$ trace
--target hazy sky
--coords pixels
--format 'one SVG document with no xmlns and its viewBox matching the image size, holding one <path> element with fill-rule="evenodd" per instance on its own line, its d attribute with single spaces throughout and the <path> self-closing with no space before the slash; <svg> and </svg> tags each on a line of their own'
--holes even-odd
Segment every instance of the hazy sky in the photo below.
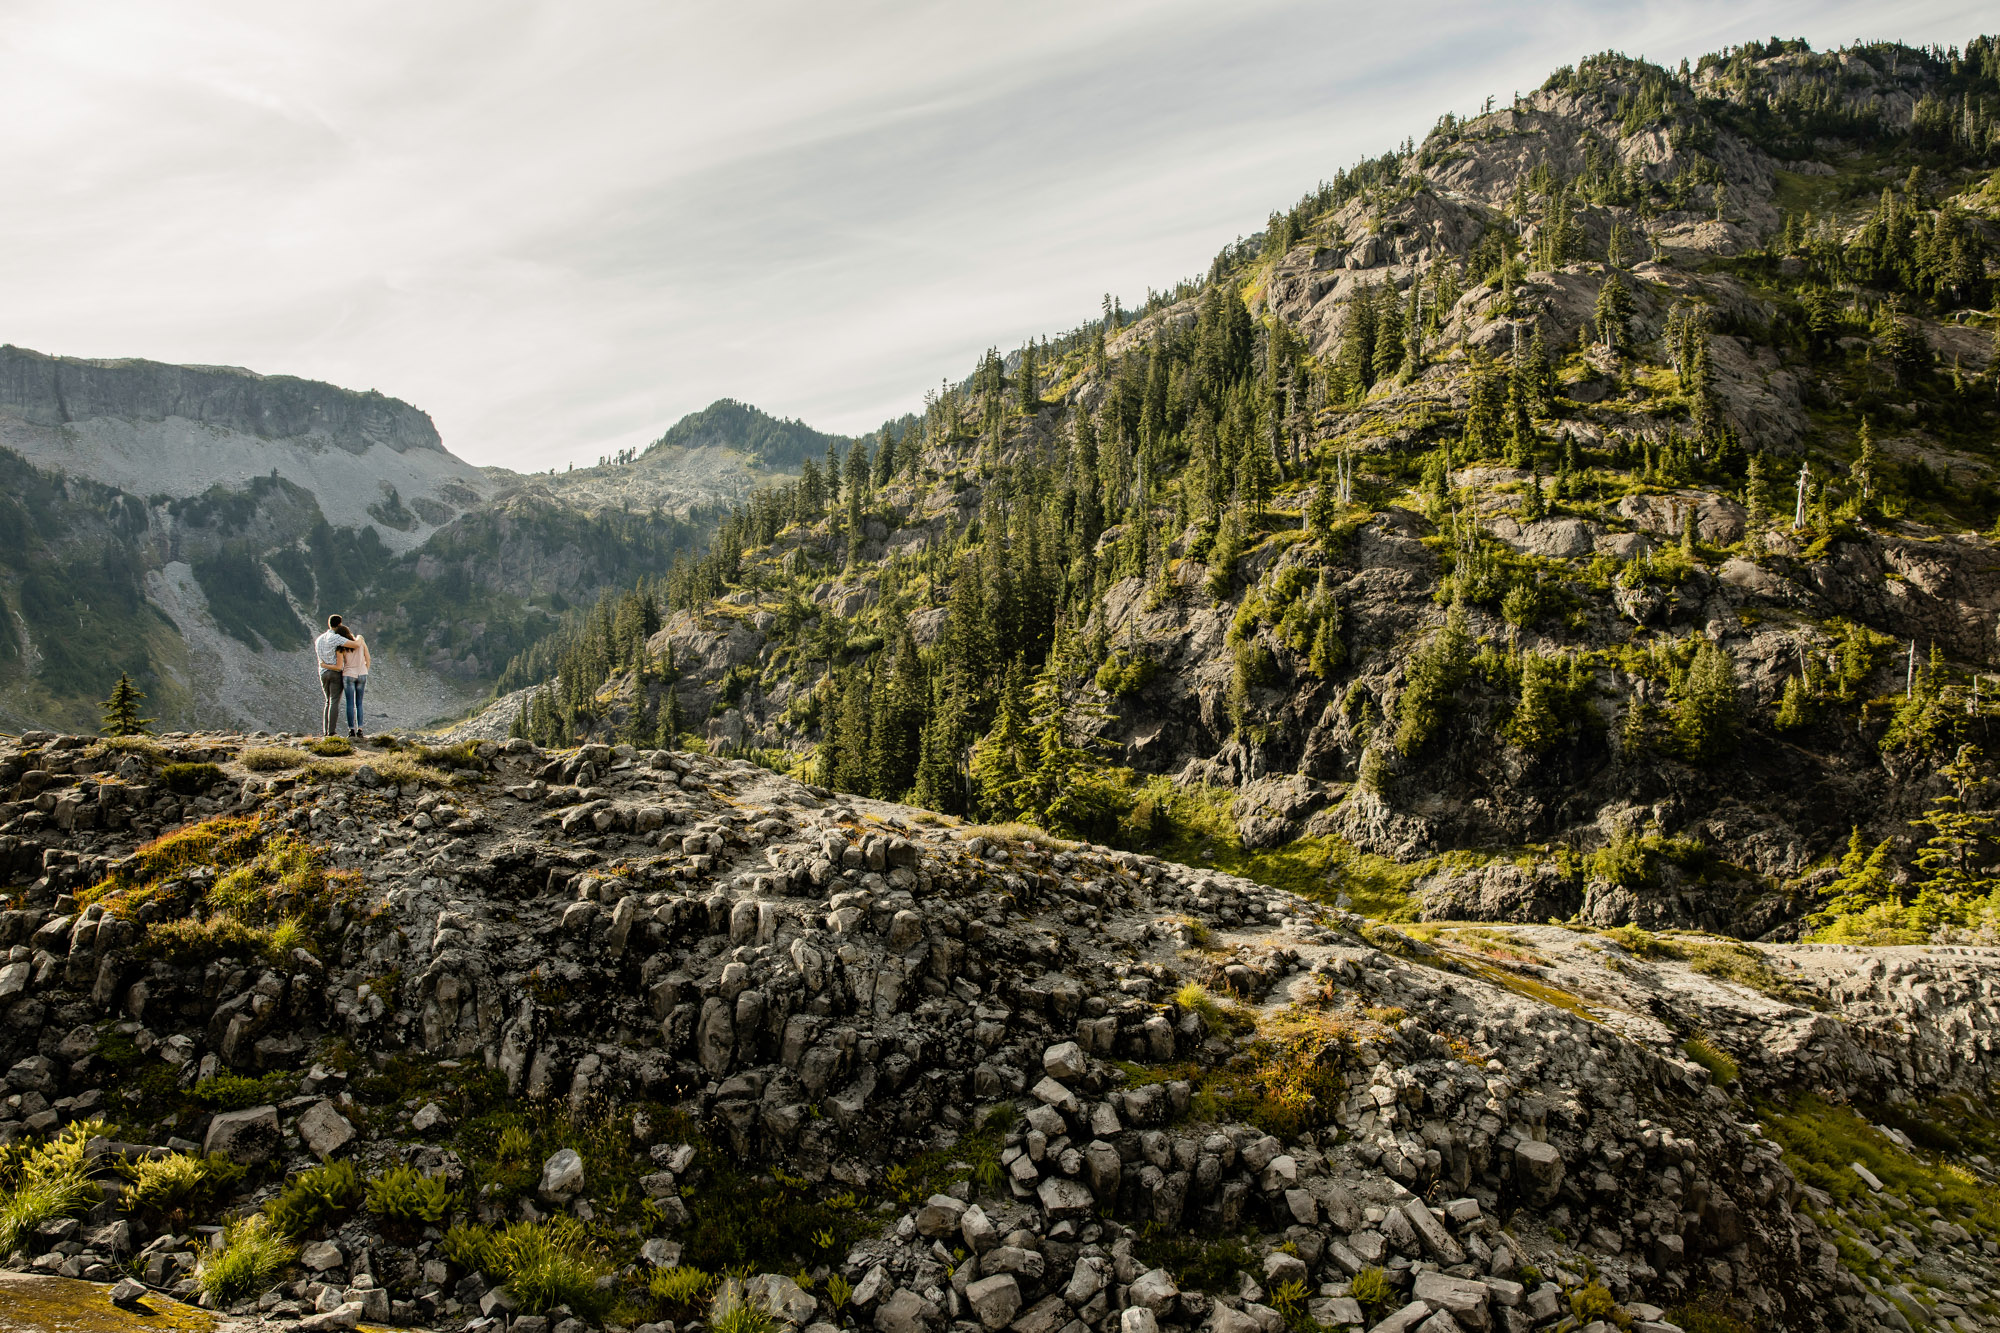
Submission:
<svg viewBox="0 0 2000 1333">
<path fill-rule="evenodd" d="M 1424 132 L 1439 114 L 1536 86 L 1552 68 L 1606 47 L 1667 62 L 1754 37 L 1805 35 L 1820 47 L 1864 36 L 1956 44 L 1997 24 L 1989 3 L 1287 3 L 1094 0 L 1090 3 L 662 3 L 658 0 L 353 0 L 315 6 L 254 0 L 0 0 L 0 340 L 55 353 L 233 364 L 384 391 L 430 411 L 450 448 L 475 462 L 540 469 L 649 441 L 680 415 L 727 395 L 830 429 L 859 432 L 920 404 L 924 389 L 967 373 L 980 349 L 1074 326 L 1111 290 L 1129 300 L 1203 270 L 1215 252 L 1339 168 Z"/>
</svg>

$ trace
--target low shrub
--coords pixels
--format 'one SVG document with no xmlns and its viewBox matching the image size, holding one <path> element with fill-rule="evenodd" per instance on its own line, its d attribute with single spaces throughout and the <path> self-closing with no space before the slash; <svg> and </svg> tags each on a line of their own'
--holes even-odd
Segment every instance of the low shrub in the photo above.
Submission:
<svg viewBox="0 0 2000 1333">
<path fill-rule="evenodd" d="M 1198 1013 L 1212 1029 L 1220 1024 L 1222 1017 L 1222 1007 L 1199 982 L 1188 982 L 1175 993 L 1174 1002 L 1183 1009 Z"/>
<path fill-rule="evenodd" d="M 168 1220 L 177 1228 L 191 1217 L 212 1207 L 245 1173 L 245 1168 L 219 1153 L 200 1158 L 188 1153 L 170 1153 L 163 1157 L 128 1159 L 121 1168 L 131 1183 L 119 1202 L 127 1212 L 150 1212 Z"/>
<path fill-rule="evenodd" d="M 353 1211 L 362 1201 L 364 1193 L 362 1179 L 357 1168 L 350 1162 L 334 1162 L 306 1170 L 291 1178 L 267 1210 L 275 1226 L 286 1236 L 296 1238 L 322 1234 Z"/>
<path fill-rule="evenodd" d="M 1365 1267 L 1355 1274 L 1350 1284 L 1350 1295 L 1372 1315 L 1378 1313 L 1387 1305 L 1394 1293 L 1384 1271 L 1378 1267 Z"/>
<path fill-rule="evenodd" d="M 99 1189 L 88 1179 L 83 1152 L 89 1138 L 104 1133 L 103 1121 L 73 1123 L 40 1145 L 13 1145 L 0 1151 L 0 1254 L 8 1253 L 44 1222 L 80 1213 L 99 1199 Z"/>
<path fill-rule="evenodd" d="M 1229 1236 L 1214 1240 L 1150 1222 L 1140 1225 L 1133 1251 L 1150 1267 L 1165 1267 L 1182 1289 L 1212 1292 L 1235 1292 L 1239 1272 L 1261 1272 L 1259 1257 L 1241 1237 Z"/>
<path fill-rule="evenodd" d="M 460 1222 L 448 1228 L 439 1245 L 439 1251 L 446 1261 L 470 1272 L 495 1273 L 499 1263 L 499 1249 L 495 1235 L 489 1228 L 475 1224 Z M 655 1279 L 664 1270 L 656 1270 Z"/>
<path fill-rule="evenodd" d="M 164 766 L 158 774 L 162 785 L 175 794 L 186 796 L 195 796 L 224 779 L 224 772 L 214 763 L 177 763 Z"/>
<path fill-rule="evenodd" d="M 297 1256 L 297 1249 L 274 1229 L 268 1217 L 257 1213 L 225 1228 L 223 1250 L 206 1252 L 193 1276 L 198 1288 L 220 1305 L 229 1305 L 266 1289 Z"/>
<path fill-rule="evenodd" d="M 434 767 L 413 761 L 400 755 L 396 755 L 389 758 L 373 761 L 372 765 L 383 781 L 395 786 L 439 787 L 452 785 L 452 778 L 448 774 Z"/>
<path fill-rule="evenodd" d="M 1569 1293 L 1571 1312 L 1579 1323 L 1585 1324 L 1598 1320 L 1607 1320 L 1622 1329 L 1631 1327 L 1632 1316 L 1621 1308 L 1608 1290 L 1600 1283 L 1593 1281 Z"/>
<path fill-rule="evenodd" d="M 421 763 L 448 768 L 478 768 L 480 764 L 477 755 L 478 741 L 466 740 L 454 744 L 436 747 L 420 745 L 412 747 L 415 758 Z"/>
<path fill-rule="evenodd" d="M 221 1112 L 237 1111 L 285 1100 L 297 1086 L 295 1076 L 282 1072 L 274 1072 L 256 1078 L 225 1073 L 211 1076 L 194 1084 L 190 1092 L 193 1099 L 210 1110 Z"/>
<path fill-rule="evenodd" d="M 666 1315 L 685 1315 L 691 1313 L 707 1298 L 714 1286 L 714 1276 L 697 1268 L 677 1266 L 653 1270 L 648 1283 L 648 1291 Z"/>
<path fill-rule="evenodd" d="M 306 762 L 302 753 L 289 747 L 255 747 L 244 751 L 239 760 L 242 766 L 250 771 L 263 772 L 283 771 L 300 767 Z"/>
<path fill-rule="evenodd" d="M 455 1195 L 443 1177 L 428 1177 L 414 1167 L 405 1164 L 396 1166 L 369 1181 L 366 1190 L 366 1209 L 388 1224 L 411 1230 L 442 1221 L 452 1208 Z"/>
<path fill-rule="evenodd" d="M 1682 1305 L 1669 1311 L 1667 1317 L 1687 1333 L 1752 1333 L 1750 1326 L 1735 1318 L 1711 1301 L 1703 1300 Z"/>
<path fill-rule="evenodd" d="M 354 747 L 348 739 L 336 736 L 314 738 L 306 744 L 305 748 L 313 754 L 322 757 L 339 757 L 354 754 Z"/>
</svg>

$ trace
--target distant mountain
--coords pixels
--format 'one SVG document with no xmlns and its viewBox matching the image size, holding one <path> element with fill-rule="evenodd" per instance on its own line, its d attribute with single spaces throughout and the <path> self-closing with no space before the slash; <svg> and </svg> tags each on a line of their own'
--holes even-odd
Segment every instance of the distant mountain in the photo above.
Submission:
<svg viewBox="0 0 2000 1333">
<path fill-rule="evenodd" d="M 0 349 L 0 726 L 88 728 L 118 672 L 130 672 L 164 725 L 299 728 L 316 725 L 318 704 L 306 647 L 313 627 L 338 610 L 368 631 L 377 658 L 370 709 L 380 723 L 409 726 L 457 712 L 486 693 L 506 659 L 557 624 L 572 600 L 662 566 L 705 532 L 698 494 L 670 515 L 597 514 L 567 501 L 538 480 L 470 465 L 445 449 L 428 415 L 394 398 L 249 370 L 51 356 L 10 346 Z"/>
<path fill-rule="evenodd" d="M 823 459 L 830 447 L 844 451 L 848 438 L 819 431 L 799 421 L 776 418 L 752 406 L 722 398 L 701 411 L 685 416 L 641 452 L 598 465 L 532 478 L 566 503 L 592 510 L 682 513 L 699 506 L 742 499 L 759 486 L 796 473 L 807 459 Z"/>
<path fill-rule="evenodd" d="M 725 397 L 677 422 L 645 451 L 649 455 L 658 450 L 713 448 L 729 448 L 779 471 L 796 471 L 806 459 L 822 459 L 830 446 L 845 449 L 849 438 L 818 431 L 798 420 L 776 418 L 752 406 Z"/>
</svg>

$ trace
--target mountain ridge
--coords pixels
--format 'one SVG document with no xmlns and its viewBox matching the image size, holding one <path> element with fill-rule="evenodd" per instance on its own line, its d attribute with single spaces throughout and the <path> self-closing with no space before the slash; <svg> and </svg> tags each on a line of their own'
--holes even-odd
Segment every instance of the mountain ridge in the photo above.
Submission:
<svg viewBox="0 0 2000 1333">
<path fill-rule="evenodd" d="M 1608 53 L 1566 68 L 1512 107 L 1440 123 L 1421 145 L 1357 164 L 1126 321 L 1115 314 L 978 365 L 968 381 L 850 452 L 837 486 L 805 477 L 740 505 L 705 558 L 646 590 L 663 627 L 638 660 L 613 625 L 646 620 L 627 599 L 540 653 L 559 679 L 515 719 L 523 735 L 656 737 L 667 698 L 711 745 L 745 747 L 833 786 L 1148 846 L 1220 800 L 1245 853 L 1297 844 L 1335 894 L 1375 857 L 1424 867 L 1406 911 L 1789 933 L 1854 882 L 1834 865 L 1852 829 L 1904 859 L 1893 886 L 1865 881 L 1885 920 L 1907 910 L 1946 761 L 1961 744 L 1989 750 L 1996 631 L 1994 420 L 1995 123 L 1980 100 L 2000 94 L 2000 53 L 1984 37 L 1957 51 L 1751 43 L 1674 72 Z M 1982 888 L 1904 930 L 1991 929 Z"/>
</svg>

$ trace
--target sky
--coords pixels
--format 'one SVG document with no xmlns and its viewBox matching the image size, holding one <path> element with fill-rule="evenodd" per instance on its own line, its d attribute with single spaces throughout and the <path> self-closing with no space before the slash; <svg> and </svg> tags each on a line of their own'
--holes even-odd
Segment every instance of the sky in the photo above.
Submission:
<svg viewBox="0 0 2000 1333">
<path fill-rule="evenodd" d="M 1537 87 L 1552 69 L 1604 48 L 1668 63 L 1751 38 L 1804 36 L 1821 48 L 1864 37 L 1955 44 L 1998 26 L 1989 5 L 1948 2 L 1430 3 L 1136 0 L 987 4 L 738 0 L 726 5 L 634 0 L 346 0 L 338 5 L 269 4 L 267 0 L 0 0 L 0 341 L 66 355 L 234 365 L 382 391 L 430 412 L 448 448 L 475 463 L 538 471 L 650 442 L 678 417 L 725 396 L 848 434 L 921 406 L 924 391 L 968 374 L 981 350 L 1076 326 L 1112 291 L 1129 304 L 1204 270 L 1216 252 L 1344 166 L 1423 135 L 1440 115 Z"/>
</svg>

